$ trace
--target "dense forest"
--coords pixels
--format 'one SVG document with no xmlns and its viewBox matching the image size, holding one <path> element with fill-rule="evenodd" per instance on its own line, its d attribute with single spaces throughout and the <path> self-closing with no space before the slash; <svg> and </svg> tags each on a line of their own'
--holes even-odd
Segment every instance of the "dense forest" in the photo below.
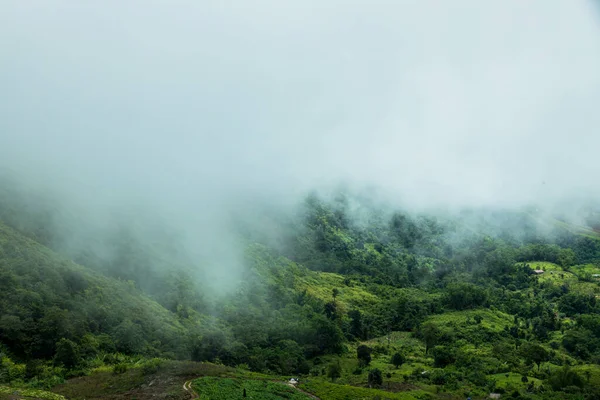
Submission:
<svg viewBox="0 0 600 400">
<path fill-rule="evenodd" d="M 444 398 L 486 397 L 492 392 L 516 398 L 555 398 L 592 399 L 600 395 L 600 241 L 598 212 L 587 210 L 580 225 L 533 210 L 474 209 L 452 214 L 411 212 L 378 205 L 367 198 L 345 193 L 308 195 L 293 216 L 268 215 L 271 234 L 240 220 L 237 235 L 244 248 L 243 266 L 234 289 L 219 295 L 210 280 L 195 272 L 199 266 L 177 254 L 177 244 L 166 228 L 161 236 L 145 237 L 128 228 L 127 220 L 103 237 L 79 238 L 86 246 L 65 246 L 63 226 L 85 226 L 86 221 L 60 213 L 60 206 L 43 197 L 35 198 L 5 180 L 0 200 L 0 384 L 49 390 L 71 378 L 88 374 L 99 368 L 110 368 L 117 374 L 136 364 L 149 369 L 166 359 L 206 362 L 274 376 L 299 376 L 304 390 L 324 398 Z M 90 250 L 110 247 L 110 258 Z"/>
</svg>

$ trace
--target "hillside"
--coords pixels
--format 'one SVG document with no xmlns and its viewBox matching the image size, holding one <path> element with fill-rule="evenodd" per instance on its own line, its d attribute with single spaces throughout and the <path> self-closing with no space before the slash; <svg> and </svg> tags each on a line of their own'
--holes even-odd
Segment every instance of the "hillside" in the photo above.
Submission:
<svg viewBox="0 0 600 400">
<path fill-rule="evenodd" d="M 83 347 L 79 350 L 88 355 L 100 351 L 140 352 L 172 357 L 187 356 L 186 346 L 187 330 L 174 315 L 139 291 L 130 283 L 106 277 L 74 263 L 0 223 L 0 329 L 3 344 L 18 358 L 47 358 L 55 355 L 57 343 L 62 339 L 80 341 Z"/>
<path fill-rule="evenodd" d="M 524 213 L 472 213 L 460 216 L 413 215 L 400 211 L 382 211 L 364 206 L 359 223 L 344 201 L 308 197 L 299 219 L 282 222 L 280 246 L 244 235 L 245 257 L 240 286 L 233 292 L 208 298 L 202 289 L 212 284 L 188 274 L 192 266 L 173 262 L 167 274 L 145 274 L 139 257 L 153 258 L 143 243 L 129 242 L 118 264 L 106 269 L 101 258 L 83 266 L 30 238 L 41 220 L 30 220 L 27 230 L 17 223 L 19 212 L 15 210 L 10 223 L 20 231 L 0 223 L 0 336 L 1 346 L 0 384 L 22 392 L 42 388 L 71 398 L 121 399 L 160 393 L 168 398 L 187 398 L 190 388 L 205 398 L 235 398 L 244 391 L 262 398 L 342 398 L 436 399 L 485 398 L 492 392 L 525 398 L 577 398 L 597 395 L 595 383 L 600 381 L 600 304 L 596 300 L 600 293 L 600 240 L 562 229 L 549 232 Z M 140 268 L 144 284 L 119 279 L 117 270 L 133 271 Z M 295 389 L 284 384 L 293 375 L 301 380 Z M 154 272 L 163 261 L 146 266 Z M 55 242 L 49 230 L 47 244 Z M 513 235 L 514 226 L 524 227 Z M 137 262 L 132 270 L 128 261 Z"/>
</svg>

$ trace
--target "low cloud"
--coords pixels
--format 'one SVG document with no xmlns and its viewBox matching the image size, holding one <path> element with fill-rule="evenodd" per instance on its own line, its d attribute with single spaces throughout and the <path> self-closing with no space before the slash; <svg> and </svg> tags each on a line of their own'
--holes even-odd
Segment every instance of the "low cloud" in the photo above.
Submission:
<svg viewBox="0 0 600 400">
<path fill-rule="evenodd" d="M 147 210 L 190 233 L 191 238 L 205 237 L 204 247 L 222 248 L 230 212 L 255 204 L 291 205 L 305 192 L 343 182 L 355 188 L 377 187 L 404 204 L 415 206 L 517 206 L 532 203 L 552 205 L 576 196 L 585 199 L 598 197 L 600 129 L 600 38 L 598 12 L 591 1 L 353 1 L 179 1 L 83 2 L 61 1 L 30 2 L 4 1 L 0 18 L 0 165 L 22 178 L 53 189 L 65 202 L 101 219 L 107 211 L 125 207 Z"/>
</svg>

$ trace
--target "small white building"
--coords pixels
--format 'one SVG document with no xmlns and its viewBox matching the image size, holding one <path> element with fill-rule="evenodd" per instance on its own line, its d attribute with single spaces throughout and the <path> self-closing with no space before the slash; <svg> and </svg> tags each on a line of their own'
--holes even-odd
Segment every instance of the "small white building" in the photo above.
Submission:
<svg viewBox="0 0 600 400">
<path fill-rule="evenodd" d="M 534 273 L 539 275 L 544 273 L 546 271 L 542 270 L 541 270 L 537 269 L 539 270 L 533 270 Z"/>
</svg>

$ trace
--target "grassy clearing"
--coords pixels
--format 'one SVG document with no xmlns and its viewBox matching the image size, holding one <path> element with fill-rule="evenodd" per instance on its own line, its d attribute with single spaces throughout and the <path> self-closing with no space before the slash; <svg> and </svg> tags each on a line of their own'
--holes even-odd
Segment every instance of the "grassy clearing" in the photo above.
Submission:
<svg viewBox="0 0 600 400">
<path fill-rule="evenodd" d="M 507 314 L 497 310 L 483 309 L 473 309 L 475 310 L 456 311 L 432 316 L 427 319 L 428 322 L 432 322 L 441 327 L 455 328 L 460 327 L 471 329 L 476 328 L 498 333 L 504 331 L 504 328 L 512 326 L 514 318 Z M 478 324 L 474 323 L 475 316 L 482 316 L 482 321 Z"/>
<path fill-rule="evenodd" d="M 377 304 L 381 299 L 366 290 L 365 285 L 360 282 L 352 281 L 351 286 L 346 286 L 344 282 L 344 277 L 335 273 L 317 272 L 311 272 L 297 279 L 295 289 L 301 293 L 304 289 L 309 294 L 324 301 L 331 301 L 334 287 L 339 290 L 339 294 L 336 299 L 342 310 L 348 310 L 352 308 L 362 309 L 371 305 Z"/>
<path fill-rule="evenodd" d="M 596 274 L 600 274 L 600 265 L 592 264 L 585 264 L 583 265 L 577 265 L 572 267 L 571 270 L 575 273 L 579 275 L 580 274 L 587 274 L 591 275 Z"/>
<path fill-rule="evenodd" d="M 536 378 L 528 377 L 528 382 L 526 383 L 522 382 L 522 375 L 516 373 L 510 372 L 512 373 L 501 373 L 497 374 L 489 375 L 489 377 L 496 381 L 496 388 L 502 388 L 506 390 L 518 390 L 526 388 L 531 382 L 534 382 L 535 386 L 538 387 L 542 384 L 542 381 Z"/>
<path fill-rule="evenodd" d="M 200 399 L 212 400 L 223 399 L 243 399 L 244 388 L 248 399 L 255 399 L 276 400 L 280 399 L 301 400 L 310 399 L 310 397 L 291 387 L 283 383 L 261 380 L 240 379 L 232 378 L 203 377 L 193 381 L 192 386 L 194 390 L 198 393 Z"/>
<path fill-rule="evenodd" d="M 561 286 L 565 284 L 569 286 L 576 286 L 579 282 L 579 278 L 574 273 L 566 271 L 558 265 L 550 262 L 538 261 L 526 263 L 533 269 L 536 270 L 542 270 L 545 272 L 537 277 L 540 283 L 548 283 Z"/>
<path fill-rule="evenodd" d="M 600 273 L 600 267 L 593 264 L 572 267 L 570 271 L 566 271 L 561 267 L 554 263 L 537 261 L 528 263 L 532 269 L 540 269 L 545 271 L 543 275 L 539 275 L 538 280 L 543 283 L 548 283 L 559 286 L 566 285 L 572 290 L 583 294 L 594 295 L 600 294 L 600 279 L 589 281 L 581 280 L 580 277 L 584 275 L 590 276 L 596 273 Z"/>
</svg>

